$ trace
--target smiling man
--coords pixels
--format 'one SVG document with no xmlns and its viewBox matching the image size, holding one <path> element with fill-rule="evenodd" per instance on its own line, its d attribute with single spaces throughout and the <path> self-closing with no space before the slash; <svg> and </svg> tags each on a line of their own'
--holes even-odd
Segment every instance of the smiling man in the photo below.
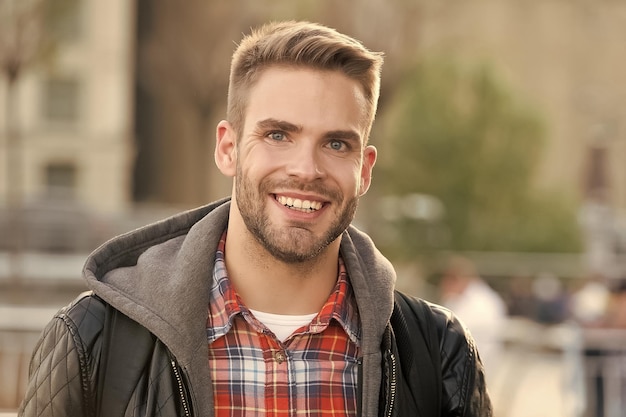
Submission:
<svg viewBox="0 0 626 417">
<path fill-rule="evenodd" d="M 240 138 L 232 123 L 221 121 L 217 129 L 216 162 L 223 173 L 235 177 L 226 244 L 226 265 L 229 277 L 249 308 L 271 309 L 273 313 L 293 314 L 318 312 L 337 282 L 337 264 L 341 234 L 347 229 L 355 215 L 358 199 L 369 187 L 372 169 L 376 158 L 376 148 L 365 145 L 369 122 L 364 116 L 367 104 L 359 83 L 336 70 L 321 71 L 304 67 L 278 65 L 263 70 L 247 94 L 248 102 Z"/>
<path fill-rule="evenodd" d="M 222 173 L 234 179 L 231 197 L 115 238 L 90 255 L 83 274 L 91 289 L 57 314 L 45 330 L 33 356 L 29 386 L 19 415 L 194 416 L 491 416 L 491 407 L 485 386 L 483 367 L 470 335 L 449 310 L 394 291 L 395 271 L 366 235 L 351 226 L 360 198 L 369 188 L 378 152 L 368 142 L 378 100 L 382 57 L 351 38 L 327 27 L 306 22 L 282 22 L 265 25 L 244 38 L 233 54 L 226 119 L 216 126 L 215 162 Z"/>
</svg>

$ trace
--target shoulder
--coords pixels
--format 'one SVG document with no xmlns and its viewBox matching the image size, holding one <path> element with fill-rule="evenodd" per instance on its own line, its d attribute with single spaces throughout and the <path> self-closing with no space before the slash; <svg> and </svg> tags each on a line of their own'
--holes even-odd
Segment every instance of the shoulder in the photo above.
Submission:
<svg viewBox="0 0 626 417">
<path fill-rule="evenodd" d="M 104 325 L 106 310 L 106 303 L 90 291 L 81 294 L 68 305 L 60 310 L 54 317 L 61 320 L 70 328 L 70 332 L 79 334 L 82 339 L 91 339 L 97 336 L 101 332 Z"/>
<path fill-rule="evenodd" d="M 448 362 L 457 360 L 468 361 L 473 366 L 477 359 L 477 352 L 474 340 L 469 330 L 452 311 L 445 307 L 435 303 L 397 291 L 394 297 L 408 325 L 413 321 L 419 326 L 423 333 L 432 335 L 436 334 L 442 361 L 442 368 L 447 368 Z"/>
<path fill-rule="evenodd" d="M 66 340 L 70 343 L 66 347 L 68 352 L 75 351 L 76 357 L 80 364 L 80 368 L 84 371 L 97 365 L 96 361 L 102 344 L 102 338 L 107 310 L 107 304 L 90 290 L 81 294 L 65 307 L 58 311 L 45 330 L 41 342 L 46 343 L 62 344 L 61 341 Z M 54 350 L 59 350 L 57 346 Z"/>
<path fill-rule="evenodd" d="M 492 416 L 491 403 L 486 390 L 483 367 L 473 338 L 470 332 L 451 310 L 434 303 L 396 291 L 396 303 L 409 329 L 417 327 L 425 335 L 430 339 L 431 357 L 440 361 L 442 400 L 447 415 L 480 416 Z"/>
<path fill-rule="evenodd" d="M 395 332 L 402 331 L 410 335 L 421 334 L 426 341 L 431 356 L 441 361 L 441 367 L 444 371 L 454 361 L 458 367 L 462 362 L 466 365 L 473 366 L 477 356 L 475 343 L 469 331 L 451 310 L 445 307 L 395 290 L 395 305 L 391 323 Z"/>
<path fill-rule="evenodd" d="M 468 331 L 455 314 L 447 308 L 440 305 L 399 291 L 395 291 L 395 299 L 401 313 L 407 321 L 416 320 L 421 326 L 433 326 L 437 333 L 439 339 L 442 340 L 448 337 L 452 337 L 464 339 L 471 338 Z"/>
</svg>

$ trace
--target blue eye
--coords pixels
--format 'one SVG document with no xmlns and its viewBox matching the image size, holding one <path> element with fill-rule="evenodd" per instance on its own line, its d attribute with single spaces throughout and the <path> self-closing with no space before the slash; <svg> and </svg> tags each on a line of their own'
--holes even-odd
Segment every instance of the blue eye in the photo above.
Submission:
<svg viewBox="0 0 626 417">
<path fill-rule="evenodd" d="M 269 138 L 275 141 L 283 141 L 285 138 L 285 134 L 282 132 L 271 132 L 266 136 Z"/>
<path fill-rule="evenodd" d="M 330 148 L 331 148 L 334 150 L 341 150 L 344 148 L 344 144 L 342 141 L 336 140 L 331 140 L 329 144 Z"/>
</svg>

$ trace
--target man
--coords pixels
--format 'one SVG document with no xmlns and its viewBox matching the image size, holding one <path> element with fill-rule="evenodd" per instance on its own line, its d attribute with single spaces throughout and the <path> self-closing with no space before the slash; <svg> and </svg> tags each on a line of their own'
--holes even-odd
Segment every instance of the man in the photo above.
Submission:
<svg viewBox="0 0 626 417">
<path fill-rule="evenodd" d="M 448 310 L 401 296 L 404 308 L 394 307 L 394 270 L 366 236 L 351 226 L 359 197 L 369 189 L 377 149 L 367 143 L 377 104 L 382 57 L 365 49 L 358 41 L 320 25 L 303 22 L 283 22 L 264 26 L 243 39 L 232 60 L 226 121 L 217 124 L 215 160 L 221 172 L 234 179 L 231 199 L 220 201 L 113 239 L 94 252 L 87 261 L 84 274 L 93 293 L 83 295 L 51 321 L 33 355 L 30 383 L 20 415 L 246 416 L 397 415 L 490 416 L 491 408 L 484 384 L 482 367 L 472 340 Z M 416 337 L 405 330 L 419 325 L 431 330 L 435 340 Z M 418 322 L 412 310 L 426 308 L 429 319 Z M 434 348 L 418 354 L 411 339 Z"/>
</svg>

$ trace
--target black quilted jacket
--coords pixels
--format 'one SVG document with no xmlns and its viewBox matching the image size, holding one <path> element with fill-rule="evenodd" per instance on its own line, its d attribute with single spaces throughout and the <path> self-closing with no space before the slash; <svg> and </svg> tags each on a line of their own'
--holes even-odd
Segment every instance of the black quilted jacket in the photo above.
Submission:
<svg viewBox="0 0 626 417">
<path fill-rule="evenodd" d="M 207 310 L 215 252 L 220 238 L 227 225 L 230 206 L 228 200 L 222 200 L 175 216 L 115 238 L 100 247 L 87 259 L 83 273 L 87 284 L 97 297 L 83 297 L 57 315 L 46 328 L 32 359 L 29 385 L 20 412 L 22 416 L 89 416 L 106 406 L 101 416 L 167 416 L 190 415 L 206 417 L 214 414 L 206 334 Z M 433 306 L 427 309 L 436 334 L 426 339 L 409 337 L 417 332 L 415 318 L 397 322 L 393 325 L 395 272 L 392 265 L 376 248 L 367 235 L 351 226 L 342 235 L 340 251 L 348 272 L 358 308 L 361 328 L 360 405 L 363 417 L 382 415 L 415 416 L 412 404 L 432 404 L 434 397 L 441 411 L 422 415 L 489 417 L 491 413 L 483 379 L 483 371 L 471 338 L 449 311 Z M 430 366 L 429 357 L 440 371 L 431 373 L 422 371 Z M 429 340 L 428 347 L 413 344 L 415 340 Z M 114 329 L 110 344 L 104 334 L 111 335 L 102 329 Z M 405 331 L 400 331 L 402 322 L 407 325 Z M 433 393 L 422 400 L 423 393 Z M 111 411 L 111 407 L 119 407 L 119 411 Z M 134 325 L 122 326 L 126 321 Z"/>
<path fill-rule="evenodd" d="M 27 394 L 20 410 L 19 416 L 138 416 L 198 416 L 188 389 L 188 378 L 166 347 L 156 338 L 135 322 L 118 313 L 113 318 L 105 303 L 91 293 L 85 293 L 59 312 L 45 330 L 34 352 L 31 364 L 31 380 Z M 414 306 L 423 305 L 436 335 L 435 346 L 441 348 L 440 352 L 431 352 L 425 362 L 419 363 L 417 358 L 408 358 L 419 353 L 414 347 L 419 337 L 429 337 L 414 328 L 415 316 L 408 311 L 397 310 L 382 342 L 384 372 L 381 387 L 379 416 L 450 416 L 489 417 L 492 413 L 480 363 L 471 341 L 457 321 L 443 308 L 415 299 L 402 297 Z M 116 329 L 118 343 L 113 354 L 120 357 L 115 364 L 107 363 L 109 343 L 103 336 L 103 329 Z M 110 320 L 126 320 L 127 327 L 117 325 Z M 106 376 L 101 372 L 105 367 L 110 373 Z M 425 372 L 435 373 L 425 378 Z M 402 331 L 400 323 L 406 323 Z"/>
</svg>

